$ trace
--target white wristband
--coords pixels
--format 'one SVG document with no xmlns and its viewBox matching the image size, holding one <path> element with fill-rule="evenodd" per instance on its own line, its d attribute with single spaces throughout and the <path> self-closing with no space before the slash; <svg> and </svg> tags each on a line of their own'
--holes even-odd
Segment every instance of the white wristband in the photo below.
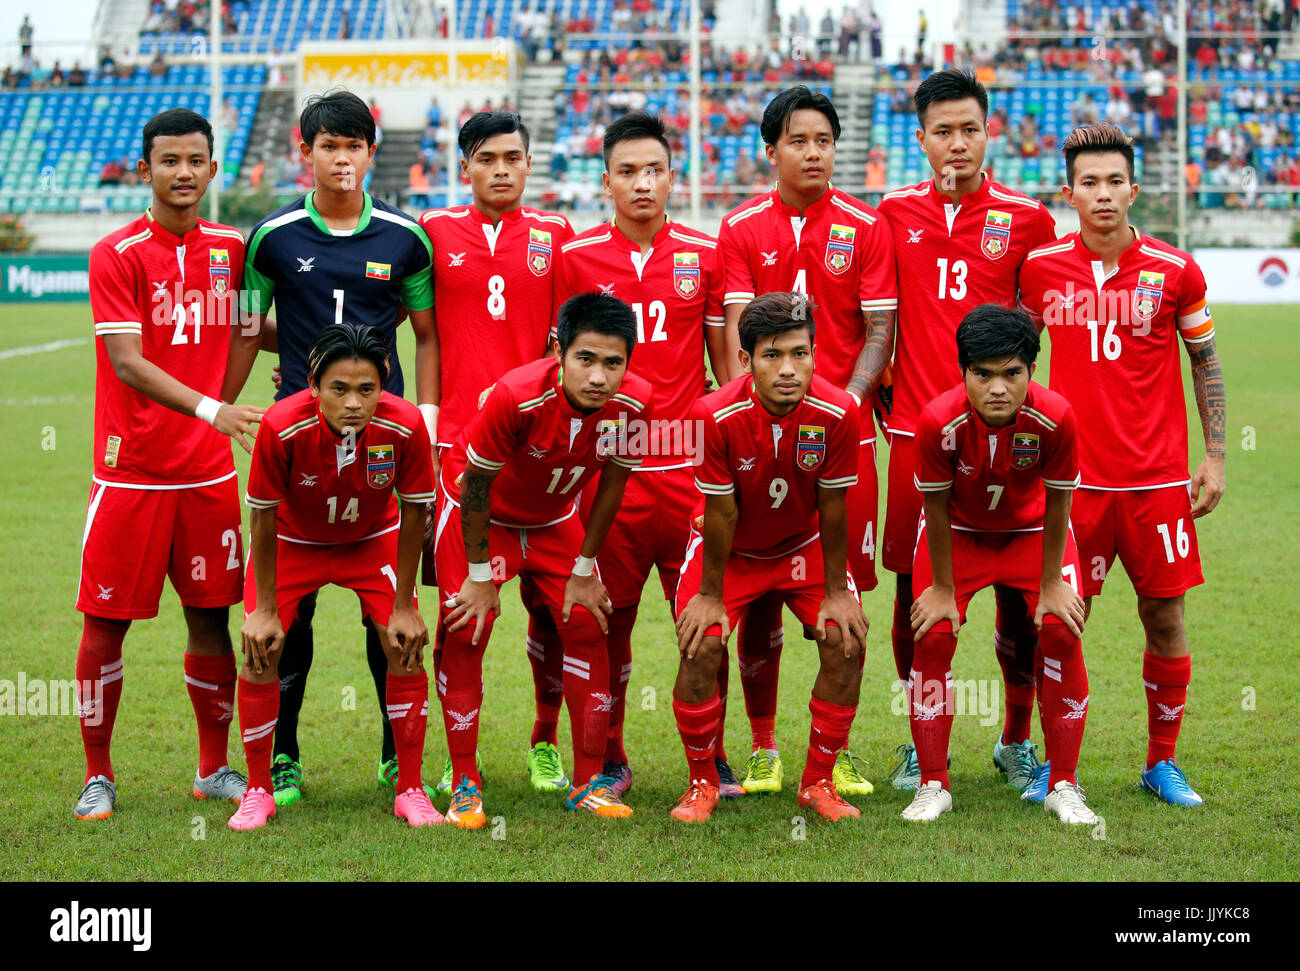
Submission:
<svg viewBox="0 0 1300 971">
<path fill-rule="evenodd" d="M 424 403 L 426 404 L 419 404 L 418 408 L 422 415 L 424 420 L 425 426 L 429 436 L 431 444 L 437 445 L 437 426 L 439 410 L 439 405 Z"/>
<path fill-rule="evenodd" d="M 852 390 L 848 390 L 848 394 L 855 400 L 856 404 L 860 407 L 862 403 L 862 399 L 856 392 Z"/>
<path fill-rule="evenodd" d="M 215 425 L 215 419 L 222 405 L 221 402 L 205 395 L 201 399 L 194 411 L 195 417 L 202 419 L 211 425 Z"/>
<path fill-rule="evenodd" d="M 468 579 L 478 582 L 491 582 L 493 579 L 491 566 L 489 562 L 468 563 Z"/>
<path fill-rule="evenodd" d="M 577 576 L 584 577 L 590 576 L 593 574 L 596 561 L 594 557 L 586 557 L 581 555 L 576 558 L 574 567 L 572 573 Z"/>
</svg>

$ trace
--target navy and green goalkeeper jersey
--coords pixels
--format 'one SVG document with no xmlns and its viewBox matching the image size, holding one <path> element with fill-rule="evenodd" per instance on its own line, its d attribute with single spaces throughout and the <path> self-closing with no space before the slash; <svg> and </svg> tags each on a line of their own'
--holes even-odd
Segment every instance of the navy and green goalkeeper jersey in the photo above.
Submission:
<svg viewBox="0 0 1300 971">
<path fill-rule="evenodd" d="M 391 372 L 384 389 L 401 397 L 405 388 L 395 343 L 399 307 L 417 311 L 432 308 L 431 247 L 419 224 L 398 210 L 366 193 L 362 212 L 354 231 L 330 230 L 313 204 L 314 191 L 271 214 L 254 229 L 247 251 L 242 300 L 246 312 L 269 314 L 273 300 L 282 380 L 277 401 L 308 387 L 308 351 L 322 328 L 336 322 L 376 326 L 387 342 Z"/>
</svg>

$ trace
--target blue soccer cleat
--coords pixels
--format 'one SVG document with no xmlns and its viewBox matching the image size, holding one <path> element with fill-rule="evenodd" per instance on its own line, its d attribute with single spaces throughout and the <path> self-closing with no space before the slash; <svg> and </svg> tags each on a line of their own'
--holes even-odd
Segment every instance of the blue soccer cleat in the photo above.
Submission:
<svg viewBox="0 0 1300 971">
<path fill-rule="evenodd" d="M 1203 798 L 1191 788 L 1182 770 L 1176 766 L 1173 759 L 1159 761 L 1155 766 L 1144 771 L 1140 778 L 1140 787 L 1152 793 L 1163 801 L 1172 805 L 1191 807 L 1203 804 Z"/>
<path fill-rule="evenodd" d="M 1034 768 L 1028 784 L 1021 795 L 1021 799 L 1032 803 L 1043 804 L 1047 796 L 1051 767 L 1050 759 Z"/>
</svg>

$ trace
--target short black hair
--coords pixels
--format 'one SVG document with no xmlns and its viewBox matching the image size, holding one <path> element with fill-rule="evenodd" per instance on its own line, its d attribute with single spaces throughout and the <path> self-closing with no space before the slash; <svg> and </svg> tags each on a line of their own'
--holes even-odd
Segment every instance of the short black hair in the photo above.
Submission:
<svg viewBox="0 0 1300 971">
<path fill-rule="evenodd" d="M 792 330 L 807 328 L 810 344 L 815 338 L 814 307 L 805 295 L 795 292 L 777 292 L 764 293 L 748 303 L 742 311 L 738 324 L 740 343 L 745 352 L 752 356 L 761 337 L 778 335 Z"/>
<path fill-rule="evenodd" d="M 1126 159 L 1129 183 L 1135 182 L 1134 150 L 1130 140 L 1122 128 L 1109 124 L 1088 124 L 1073 129 L 1062 144 L 1062 151 L 1065 159 L 1067 184 L 1073 186 L 1076 158 L 1081 154 L 1119 153 Z"/>
<path fill-rule="evenodd" d="M 765 145 L 775 146 L 781 135 L 788 131 L 790 118 L 794 112 L 801 110 L 813 110 L 822 113 L 830 123 L 833 139 L 838 142 L 841 130 L 837 112 L 829 98 L 821 92 L 814 92 L 805 85 L 796 85 L 779 93 L 769 102 L 764 111 L 760 127 L 761 134 Z"/>
<path fill-rule="evenodd" d="M 308 384 L 319 386 L 320 379 L 332 363 L 346 359 L 367 360 L 374 364 L 379 374 L 381 384 L 386 382 L 390 372 L 390 367 L 387 346 L 377 330 L 369 325 L 341 323 L 328 325 L 318 334 L 308 353 Z"/>
<path fill-rule="evenodd" d="M 937 102 L 959 101 L 972 98 L 977 101 L 983 117 L 987 120 L 989 101 L 987 90 L 971 71 L 955 68 L 951 68 L 931 73 L 917 88 L 913 96 L 913 102 L 919 123 L 924 130 L 926 112 L 931 105 Z"/>
<path fill-rule="evenodd" d="M 482 145 L 485 141 L 497 135 L 520 132 L 526 155 L 530 144 L 529 132 L 518 113 L 504 110 L 478 111 L 470 117 L 461 128 L 458 137 L 458 144 L 464 158 L 469 159 Z"/>
<path fill-rule="evenodd" d="M 154 139 L 159 136 L 179 136 L 197 132 L 206 136 L 210 158 L 213 152 L 214 143 L 211 125 L 204 117 L 190 110 L 182 108 L 171 108 L 155 115 L 144 125 L 142 143 L 142 156 L 146 164 L 150 164 L 151 151 Z"/>
<path fill-rule="evenodd" d="M 976 361 L 1003 360 L 1014 357 L 1032 366 L 1040 349 L 1039 334 L 1028 314 L 1022 310 L 1009 308 L 993 303 L 986 303 L 976 307 L 968 313 L 957 328 L 956 337 L 959 364 L 963 373 Z"/>
<path fill-rule="evenodd" d="M 580 334 L 590 332 L 622 338 L 626 344 L 629 362 L 636 340 L 636 320 L 632 308 L 622 300 L 605 293 L 594 291 L 575 295 L 564 302 L 558 310 L 556 332 L 562 357 L 574 343 Z"/>
<path fill-rule="evenodd" d="M 311 147 L 317 134 L 327 133 L 346 138 L 363 138 L 368 146 L 375 145 L 376 127 L 368 106 L 359 96 L 342 88 L 334 88 L 322 94 L 311 96 L 307 101 L 300 115 L 299 124 L 302 140 Z"/>
<path fill-rule="evenodd" d="M 641 111 L 631 111 L 621 116 L 607 126 L 603 140 L 603 156 L 607 171 L 613 149 L 619 142 L 649 138 L 658 141 L 664 148 L 671 166 L 671 148 L 667 138 L 667 131 L 661 117 Z"/>
</svg>

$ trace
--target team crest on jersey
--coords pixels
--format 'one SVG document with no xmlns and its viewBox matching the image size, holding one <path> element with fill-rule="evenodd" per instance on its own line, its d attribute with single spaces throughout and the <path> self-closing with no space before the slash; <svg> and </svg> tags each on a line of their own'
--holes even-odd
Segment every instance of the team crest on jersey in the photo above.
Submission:
<svg viewBox="0 0 1300 971">
<path fill-rule="evenodd" d="M 210 289 L 218 296 L 224 296 L 227 292 L 229 288 L 230 276 L 230 266 L 223 266 L 212 265 L 209 267 L 210 279 Z"/>
<path fill-rule="evenodd" d="M 394 449 L 392 445 L 377 445 L 367 447 L 367 462 L 366 471 L 368 484 L 374 488 L 383 488 L 389 485 L 393 479 L 395 471 Z"/>
<path fill-rule="evenodd" d="M 813 470 L 820 466 L 824 460 L 826 449 L 826 432 L 824 426 L 800 425 L 796 447 L 796 461 L 799 467 L 808 470 Z"/>
<path fill-rule="evenodd" d="M 1161 304 L 1164 274 L 1160 272 L 1148 271 L 1141 271 L 1133 299 L 1133 309 L 1136 316 L 1143 321 L 1151 320 L 1157 313 Z"/>
<path fill-rule="evenodd" d="M 606 458 L 618 453 L 625 432 L 626 424 L 623 418 L 617 419 L 602 419 L 600 427 L 596 447 L 597 457 Z"/>
<path fill-rule="evenodd" d="M 834 274 L 839 275 L 847 271 L 853 260 L 853 247 L 856 234 L 856 228 L 836 224 L 832 224 L 830 231 L 824 258 L 826 267 Z"/>
<path fill-rule="evenodd" d="M 994 210 L 990 210 L 987 215 L 981 238 L 980 248 L 989 259 L 994 260 L 1000 259 L 1009 249 L 1010 231 L 1013 218 L 1011 214 Z"/>
<path fill-rule="evenodd" d="M 1016 433 L 1013 437 L 1011 453 L 1013 464 L 1016 468 L 1029 468 L 1036 463 L 1040 454 L 1039 435 L 1031 433 Z"/>
<path fill-rule="evenodd" d="M 549 231 L 530 228 L 527 261 L 528 268 L 535 275 L 539 277 L 545 276 L 549 271 L 552 256 L 551 235 Z"/>
</svg>

